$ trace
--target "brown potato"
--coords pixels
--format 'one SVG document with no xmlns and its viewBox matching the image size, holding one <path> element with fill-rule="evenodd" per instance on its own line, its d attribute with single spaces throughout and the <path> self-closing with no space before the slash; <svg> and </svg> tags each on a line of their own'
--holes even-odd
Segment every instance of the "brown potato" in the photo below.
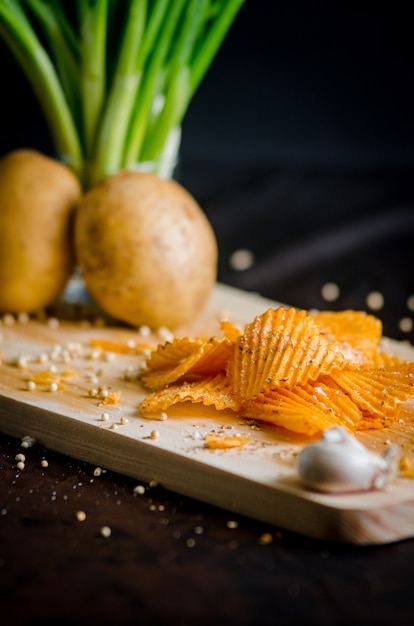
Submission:
<svg viewBox="0 0 414 626">
<path fill-rule="evenodd" d="M 178 182 L 162 179 L 154 174 L 124 171 L 107 179 L 86 193 L 78 206 L 75 223 L 75 244 L 79 266 L 90 294 L 107 313 L 134 326 L 148 325 L 154 328 L 161 326 L 173 328 L 191 321 L 200 313 L 206 304 L 216 279 L 217 263 L 217 244 L 211 225 L 193 197 Z"/>
<path fill-rule="evenodd" d="M 0 159 L 0 312 L 30 312 L 53 303 L 60 295 L 74 268 L 74 253 L 70 230 L 74 207 L 81 195 L 81 186 L 74 174 L 64 165 L 33 150 L 15 150 Z"/>
</svg>

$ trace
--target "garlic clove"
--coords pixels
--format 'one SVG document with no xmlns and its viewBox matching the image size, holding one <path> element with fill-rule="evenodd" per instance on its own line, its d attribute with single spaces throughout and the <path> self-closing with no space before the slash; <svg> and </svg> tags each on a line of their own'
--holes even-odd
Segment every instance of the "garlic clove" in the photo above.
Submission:
<svg viewBox="0 0 414 626">
<path fill-rule="evenodd" d="M 298 456 L 297 467 L 300 478 L 306 487 L 315 490 L 334 493 L 341 493 L 382 489 L 395 477 L 397 471 L 398 457 L 396 446 L 389 446 L 382 456 L 372 452 L 342 427 L 335 427 L 325 432 L 320 440 L 305 447 Z"/>
</svg>

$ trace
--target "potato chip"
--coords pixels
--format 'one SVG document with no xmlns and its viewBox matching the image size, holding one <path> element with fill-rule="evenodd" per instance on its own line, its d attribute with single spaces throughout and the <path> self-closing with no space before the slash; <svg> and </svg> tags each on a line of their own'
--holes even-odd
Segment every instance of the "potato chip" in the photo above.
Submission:
<svg viewBox="0 0 414 626">
<path fill-rule="evenodd" d="M 343 311 L 325 311 L 314 313 L 313 318 L 320 331 L 330 342 L 337 343 L 346 358 L 352 362 L 358 364 L 373 364 L 375 356 L 379 348 L 382 331 L 382 323 L 378 318 L 363 311 L 345 310 Z"/>
<path fill-rule="evenodd" d="M 207 377 L 200 381 L 188 382 L 172 385 L 166 388 L 148 395 L 142 402 L 139 407 L 142 415 L 150 415 L 165 410 L 171 406 L 180 403 L 188 401 L 195 403 L 201 403 L 206 406 L 213 406 L 218 410 L 230 409 L 236 412 L 239 407 L 239 403 L 232 393 L 227 379 L 224 372 L 215 376 Z"/>
<path fill-rule="evenodd" d="M 365 420 L 370 415 L 386 420 L 394 420 L 398 413 L 401 406 L 406 400 L 414 395 L 414 362 L 406 362 L 401 364 L 378 369 L 361 368 L 357 369 L 351 369 L 347 368 L 340 371 L 331 372 L 330 376 L 350 397 L 365 414 Z"/>
<path fill-rule="evenodd" d="M 342 425 L 352 432 L 361 419 L 361 412 L 352 400 L 334 384 L 330 385 L 317 382 L 309 383 L 304 386 L 299 385 L 292 389 L 285 389 L 270 390 L 243 405 L 242 414 L 248 418 L 259 419 L 293 431 L 311 436 L 335 425 Z"/>
<path fill-rule="evenodd" d="M 334 367 L 339 367 L 344 360 L 343 356 L 330 345 L 325 338 L 319 335 L 319 331 L 311 316 L 307 315 L 305 311 L 292 308 L 287 309 L 280 307 L 276 309 L 269 309 L 262 315 L 256 317 L 253 322 L 245 326 L 243 333 L 236 342 L 236 348 L 227 370 L 235 391 L 242 399 L 252 399 L 270 387 L 286 386 L 290 388 L 317 378 L 319 374 L 328 372 Z"/>
<path fill-rule="evenodd" d="M 320 312 L 312 315 L 303 310 L 281 307 L 275 309 L 271 308 L 256 317 L 240 331 L 231 321 L 221 321 L 222 338 L 177 339 L 157 347 L 147 361 L 148 368 L 142 378 L 144 384 L 153 391 L 141 404 L 141 412 L 148 415 L 162 411 L 175 404 L 183 402 L 198 402 L 220 410 L 229 409 L 244 418 L 264 421 L 307 436 L 312 437 L 333 426 L 342 425 L 351 432 L 388 426 L 395 419 L 403 402 L 414 395 L 414 363 L 402 361 L 383 352 L 381 348 L 381 322 L 373 316 L 360 311 Z"/>
<path fill-rule="evenodd" d="M 397 365 L 402 364 L 404 361 L 399 357 L 395 355 L 390 355 L 384 352 L 379 351 L 374 357 L 373 366 L 375 368 L 386 368 Z"/>
<path fill-rule="evenodd" d="M 156 349 L 152 351 L 146 362 L 148 372 L 149 371 L 158 371 L 173 368 L 181 364 L 185 359 L 191 355 L 201 346 L 206 342 L 202 338 L 192 339 L 187 337 L 181 338 L 175 337 L 172 342 L 168 341 L 163 344 L 159 344 Z"/>
<path fill-rule="evenodd" d="M 212 432 L 213 433 L 207 433 L 205 437 L 207 447 L 213 449 L 217 449 L 222 450 L 243 447 L 250 439 L 250 437 L 244 436 L 238 434 L 230 436 Z"/>
<path fill-rule="evenodd" d="M 110 352 L 120 354 L 135 354 L 140 353 L 148 349 L 153 349 L 152 345 L 145 343 L 146 344 L 141 343 L 137 344 L 134 342 L 123 342 L 112 340 L 101 339 L 97 338 L 92 338 L 89 343 L 92 348 L 98 348 L 106 352 Z"/>
<path fill-rule="evenodd" d="M 184 358 L 178 359 L 177 364 L 171 367 L 163 367 L 157 370 L 154 366 L 154 360 L 151 355 L 147 368 L 147 370 L 142 376 L 143 383 L 151 390 L 159 390 L 166 386 L 175 382 L 184 377 L 209 376 L 217 374 L 225 369 L 229 358 L 233 351 L 233 343 L 225 337 L 219 339 L 213 336 L 209 341 L 201 342 L 194 342 L 193 347 L 193 351 L 189 352 Z M 190 343 L 185 343 L 185 353 L 181 350 L 175 350 L 175 353 L 181 352 L 181 354 L 187 353 Z"/>
<path fill-rule="evenodd" d="M 225 337 L 229 339 L 233 342 L 235 342 L 240 335 L 241 333 L 240 329 L 234 324 L 231 321 L 227 320 L 221 320 L 220 323 L 220 327 L 223 332 L 224 336 Z"/>
</svg>

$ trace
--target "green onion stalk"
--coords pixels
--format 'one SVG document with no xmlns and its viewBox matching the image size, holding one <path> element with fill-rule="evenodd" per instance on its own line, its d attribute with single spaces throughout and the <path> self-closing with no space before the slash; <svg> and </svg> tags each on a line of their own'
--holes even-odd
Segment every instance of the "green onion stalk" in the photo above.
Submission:
<svg viewBox="0 0 414 626">
<path fill-rule="evenodd" d="M 179 150 L 182 121 L 194 95 L 215 57 L 245 0 L 0 0 L 0 35 L 27 77 L 44 113 L 58 157 L 78 175 L 85 189 L 120 170 L 145 164 L 159 175 L 169 176 L 171 172 L 168 166 Z"/>
</svg>

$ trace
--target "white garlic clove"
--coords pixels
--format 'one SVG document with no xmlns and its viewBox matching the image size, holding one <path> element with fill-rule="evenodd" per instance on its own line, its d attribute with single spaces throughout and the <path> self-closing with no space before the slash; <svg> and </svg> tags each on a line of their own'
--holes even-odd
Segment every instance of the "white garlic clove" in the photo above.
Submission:
<svg viewBox="0 0 414 626">
<path fill-rule="evenodd" d="M 300 478 L 306 487 L 315 490 L 336 493 L 343 493 L 384 488 L 396 476 L 398 459 L 396 447 L 391 446 L 381 455 L 371 452 L 360 442 L 341 427 L 335 427 L 325 432 L 320 440 L 305 447 L 298 456 L 297 467 Z"/>
</svg>

